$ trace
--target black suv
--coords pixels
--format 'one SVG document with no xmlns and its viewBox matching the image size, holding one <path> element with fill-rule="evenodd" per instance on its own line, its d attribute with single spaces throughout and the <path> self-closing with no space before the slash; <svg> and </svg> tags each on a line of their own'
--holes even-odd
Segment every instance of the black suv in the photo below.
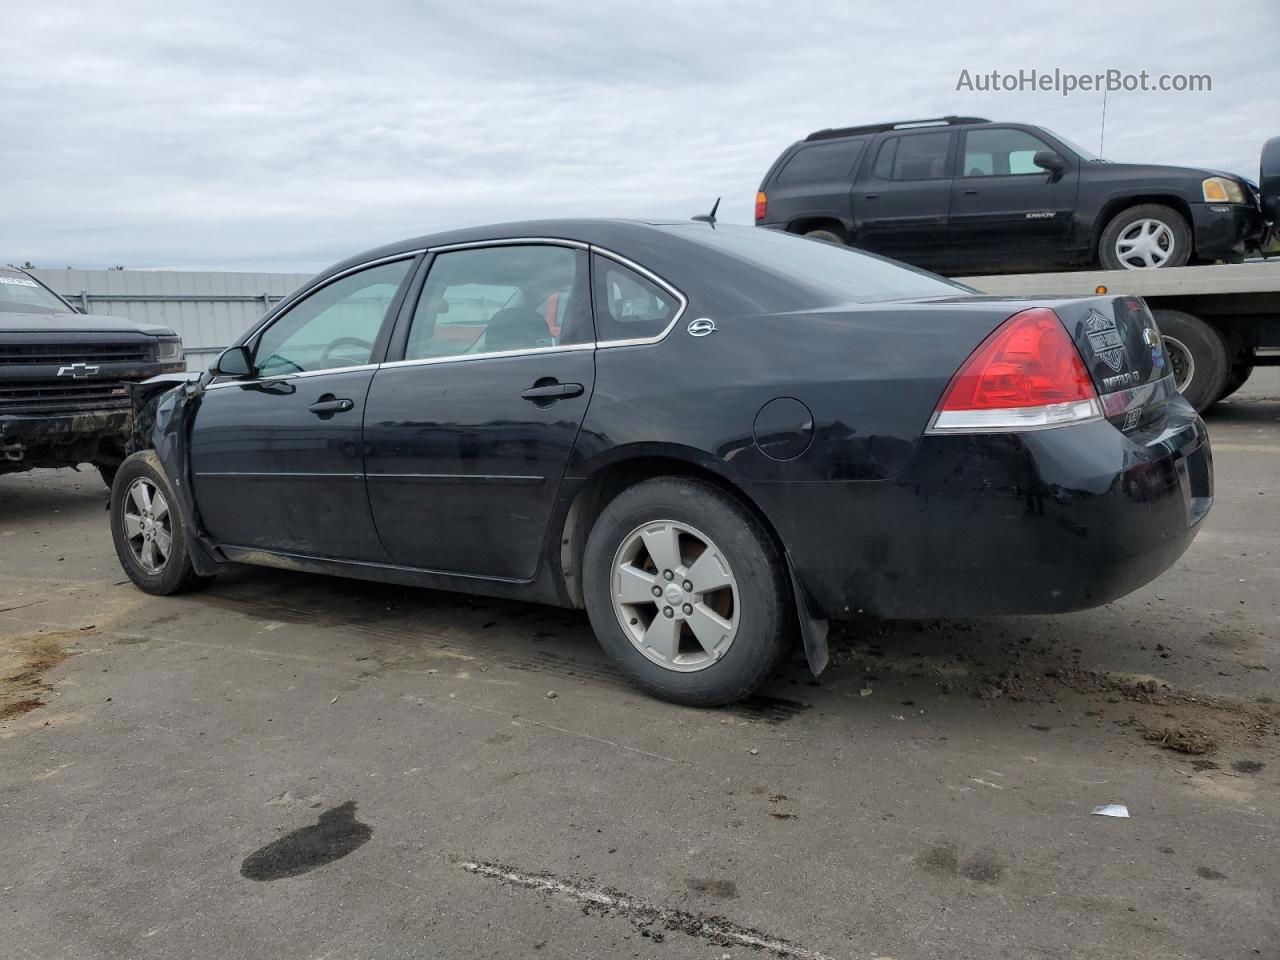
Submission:
<svg viewBox="0 0 1280 960">
<path fill-rule="evenodd" d="M 121 318 L 82 315 L 56 294 L 24 271 L 0 266 L 0 474 L 45 467 L 75 466 L 84 462 L 95 464 L 108 485 L 124 456 L 132 418 L 129 383 L 184 369 L 182 343 L 173 330 L 162 326 L 137 324 Z"/>
<path fill-rule="evenodd" d="M 1257 245 L 1265 230 L 1258 191 L 1251 182 L 1230 174 L 1191 168 L 1106 162 L 1042 127 L 952 116 L 935 119 L 820 130 L 788 148 L 769 169 L 756 198 L 756 225 L 851 245 L 950 275 L 1074 268 L 1100 263 L 1104 269 L 1150 269 L 1237 257 L 1246 249 Z"/>
</svg>

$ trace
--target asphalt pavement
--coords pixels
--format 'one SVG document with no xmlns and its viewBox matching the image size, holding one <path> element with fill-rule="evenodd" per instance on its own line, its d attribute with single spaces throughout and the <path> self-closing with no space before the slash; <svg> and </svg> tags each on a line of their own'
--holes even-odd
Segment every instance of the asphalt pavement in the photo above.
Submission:
<svg viewBox="0 0 1280 960">
<path fill-rule="evenodd" d="M 1210 415 L 1218 498 L 1199 538 L 1171 572 L 1126 599 L 1086 613 L 1042 618 L 847 624 L 836 631 L 833 667 L 815 681 L 798 658 L 763 695 L 731 709 L 693 711 L 635 693 L 602 655 L 582 613 L 260 569 L 240 569 L 185 597 L 150 598 L 126 582 L 109 541 L 105 489 L 93 472 L 41 471 L 0 479 L 0 955 L 17 958 L 363 958 L 490 957 L 817 958 L 1280 958 L 1280 379 L 1272 369 Z M 1128 819 L 1090 813 L 1110 803 L 1126 805 Z"/>
</svg>

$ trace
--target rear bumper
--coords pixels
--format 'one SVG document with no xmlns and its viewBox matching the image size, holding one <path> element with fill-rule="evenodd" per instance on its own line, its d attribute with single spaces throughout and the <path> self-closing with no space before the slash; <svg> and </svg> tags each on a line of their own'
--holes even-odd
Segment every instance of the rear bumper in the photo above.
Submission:
<svg viewBox="0 0 1280 960">
<path fill-rule="evenodd" d="M 1265 224 L 1260 211 L 1250 205 L 1191 203 L 1194 238 L 1194 247 L 1197 255 L 1202 258 L 1214 258 L 1244 251 L 1248 247 L 1256 246 L 1263 234 Z"/>
<path fill-rule="evenodd" d="M 1132 592 L 1170 567 L 1190 544 L 1212 502 L 1212 458 L 1204 424 L 1179 397 L 1158 424 L 1124 434 L 1106 421 L 1020 434 L 924 437 L 908 471 L 894 480 L 869 483 L 824 483 L 757 486 L 751 492 L 776 522 L 810 600 L 824 615 L 838 620 L 862 612 L 901 618 L 1055 613 L 1097 606 Z"/>
</svg>

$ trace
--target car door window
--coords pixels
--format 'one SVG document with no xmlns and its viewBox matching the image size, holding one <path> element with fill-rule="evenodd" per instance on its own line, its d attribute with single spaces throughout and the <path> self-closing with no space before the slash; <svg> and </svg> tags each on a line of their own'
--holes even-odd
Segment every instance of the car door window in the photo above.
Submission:
<svg viewBox="0 0 1280 960">
<path fill-rule="evenodd" d="M 895 138 L 897 147 L 886 157 L 886 149 L 891 141 L 886 141 L 877 159 L 876 174 L 884 177 L 886 169 L 890 180 L 912 180 L 941 179 L 947 177 L 947 158 L 951 137 L 951 132 L 920 134 Z"/>
<path fill-rule="evenodd" d="M 390 306 L 413 261 L 405 259 L 352 273 L 311 293 L 275 320 L 260 336 L 254 353 L 256 374 L 261 377 L 365 365 L 371 362 L 375 343 Z"/>
<path fill-rule="evenodd" d="M 434 258 L 412 318 L 404 358 L 411 360 L 536 350 L 592 341 L 589 307 L 587 303 L 584 254 L 574 248 L 552 245 L 521 245 L 517 244 L 444 252 Z"/>
<path fill-rule="evenodd" d="M 999 128 L 971 131 L 966 134 L 962 171 L 962 175 L 968 177 L 1005 175 L 1045 174 L 1045 170 L 1035 165 L 1034 157 L 1037 152 L 1054 149 L 1043 140 L 1025 131 Z"/>
<path fill-rule="evenodd" d="M 593 259 L 593 270 L 597 338 L 601 343 L 653 338 L 660 336 L 666 331 L 681 309 L 683 303 L 672 291 L 611 258 L 596 254 Z"/>
</svg>

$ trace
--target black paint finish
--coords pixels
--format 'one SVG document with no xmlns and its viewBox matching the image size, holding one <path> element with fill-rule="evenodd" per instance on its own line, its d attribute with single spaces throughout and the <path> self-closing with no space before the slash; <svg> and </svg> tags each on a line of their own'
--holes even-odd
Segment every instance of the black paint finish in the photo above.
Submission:
<svg viewBox="0 0 1280 960">
<path fill-rule="evenodd" d="M 156 418 L 157 449 L 171 475 L 182 471 L 181 446 L 189 448 L 195 495 L 184 505 L 207 533 L 196 546 L 214 558 L 568 605 L 577 599 L 565 581 L 577 562 L 569 519 L 577 497 L 618 467 L 711 476 L 751 505 L 782 542 L 809 619 L 840 618 L 860 611 L 898 616 L 1055 612 L 1097 605 L 1131 590 L 1164 571 L 1189 544 L 1212 500 L 1212 465 L 1203 424 L 1177 394 L 1157 393 L 1133 422 L 1100 421 L 1021 434 L 930 436 L 924 432 L 949 381 L 973 350 L 1010 315 L 1032 306 L 1053 307 L 1077 342 L 1102 393 L 1109 368 L 1090 351 L 1088 316 L 1094 311 L 1115 324 L 1131 381 L 1159 381 L 1163 354 L 1144 343 L 1145 309 L 1115 298 L 1015 300 L 965 294 L 862 304 L 724 253 L 711 232 L 753 228 L 612 221 L 554 221 L 496 226 L 407 241 L 346 261 L 316 280 L 378 257 L 447 244 L 531 237 L 570 239 L 612 250 L 665 278 L 688 298 L 687 308 L 661 342 L 397 366 L 396 324 L 414 308 L 415 290 L 387 316 L 374 369 L 187 390 Z M 322 419 L 307 409 L 324 395 L 352 399 L 352 409 Z M 554 401 L 522 394 L 551 380 L 583 387 Z M 716 333 L 694 338 L 685 327 L 698 316 L 715 320 Z"/>
<path fill-rule="evenodd" d="M 1099 237 L 1108 222 L 1123 209 L 1148 202 L 1170 206 L 1186 220 L 1192 232 L 1195 256 L 1205 261 L 1227 256 L 1260 241 L 1265 227 L 1257 189 L 1234 174 L 1164 165 L 1099 162 L 1080 156 L 1072 146 L 1040 126 L 984 121 L 909 130 L 899 129 L 824 138 L 817 148 L 830 149 L 841 142 L 860 145 L 855 164 L 843 177 L 788 182 L 785 169 L 798 152 L 816 146 L 808 140 L 788 146 L 766 175 L 759 188 L 768 196 L 767 214 L 758 226 L 803 233 L 812 229 L 839 230 L 852 245 L 952 275 L 1025 271 L 1088 265 L 1096 262 Z M 966 137 L 991 130 L 1023 131 L 1039 139 L 1061 158 L 1062 170 L 1029 174 L 969 176 L 963 165 Z M 878 175 L 876 161 L 882 143 L 896 139 L 949 136 L 951 141 L 944 166 L 923 179 L 891 180 Z M 1215 175 L 1240 183 L 1248 202 L 1243 204 L 1205 203 L 1202 182 Z"/>
</svg>

